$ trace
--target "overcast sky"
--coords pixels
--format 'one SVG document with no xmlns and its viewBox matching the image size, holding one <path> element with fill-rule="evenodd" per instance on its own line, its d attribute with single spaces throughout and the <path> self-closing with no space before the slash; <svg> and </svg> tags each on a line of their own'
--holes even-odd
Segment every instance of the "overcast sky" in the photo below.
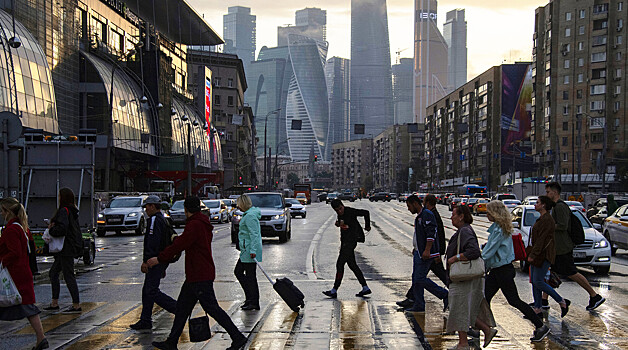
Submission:
<svg viewBox="0 0 628 350">
<path fill-rule="evenodd" d="M 443 0 L 438 2 L 438 20 L 441 31 L 446 12 L 458 8 L 465 8 L 468 28 L 468 78 L 473 78 L 492 66 L 507 62 L 531 59 L 532 38 L 534 29 L 534 9 L 547 4 L 549 0 Z M 257 20 L 257 50 L 264 46 L 274 47 L 277 43 L 277 27 L 294 23 L 294 11 L 307 7 L 317 7 L 327 10 L 327 39 L 330 43 L 328 58 L 334 56 L 350 58 L 350 0 L 239 0 L 234 1 L 214 0 L 187 0 L 221 36 L 222 34 L 222 16 L 227 13 L 227 7 L 237 5 L 250 7 Z M 413 57 L 413 18 L 414 0 L 388 0 L 388 18 L 392 63 L 396 60 L 398 50 L 402 50 L 401 57 Z"/>
</svg>

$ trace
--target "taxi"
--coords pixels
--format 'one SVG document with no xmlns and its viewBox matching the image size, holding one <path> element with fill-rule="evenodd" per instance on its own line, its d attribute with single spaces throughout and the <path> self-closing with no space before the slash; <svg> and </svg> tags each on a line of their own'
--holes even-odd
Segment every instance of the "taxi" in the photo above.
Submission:
<svg viewBox="0 0 628 350">
<path fill-rule="evenodd" d="M 489 200 L 487 199 L 481 198 L 474 204 L 472 212 L 475 215 L 481 214 L 479 213 L 486 214 L 487 212 L 487 205 L 489 202 Z"/>
<path fill-rule="evenodd" d="M 627 204 L 620 207 L 613 213 L 605 219 L 603 227 L 603 235 L 611 243 L 611 251 L 614 256 L 618 248 L 619 249 L 628 249 L 628 204 Z"/>
</svg>

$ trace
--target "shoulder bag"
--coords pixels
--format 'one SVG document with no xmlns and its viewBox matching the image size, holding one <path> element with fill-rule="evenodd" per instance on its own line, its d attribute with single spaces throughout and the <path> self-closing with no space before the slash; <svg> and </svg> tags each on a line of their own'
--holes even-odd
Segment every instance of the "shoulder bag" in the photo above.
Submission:
<svg viewBox="0 0 628 350">
<path fill-rule="evenodd" d="M 485 265 L 483 260 L 480 256 L 476 259 L 467 261 L 460 261 L 453 263 L 450 267 L 449 277 L 452 282 L 461 282 L 478 278 L 484 276 L 485 270 Z M 462 233 L 459 231 L 457 242 L 457 254 L 460 254 L 460 237 Z"/>
<path fill-rule="evenodd" d="M 188 318 L 189 334 L 189 338 L 191 342 L 202 342 L 211 339 L 211 333 L 208 316 L 207 315 L 195 318 Z"/>
</svg>

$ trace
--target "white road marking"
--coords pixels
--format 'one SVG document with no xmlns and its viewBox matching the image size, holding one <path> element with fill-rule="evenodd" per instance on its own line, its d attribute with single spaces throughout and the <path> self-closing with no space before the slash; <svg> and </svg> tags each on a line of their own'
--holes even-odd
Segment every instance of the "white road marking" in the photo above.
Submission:
<svg viewBox="0 0 628 350">
<path fill-rule="evenodd" d="M 315 247 L 317 246 L 322 234 L 327 228 L 335 216 L 331 215 L 325 222 L 318 230 L 310 244 L 306 257 L 305 264 L 308 277 L 311 280 L 316 280 L 317 278 L 314 266 L 314 261 L 313 259 Z"/>
</svg>

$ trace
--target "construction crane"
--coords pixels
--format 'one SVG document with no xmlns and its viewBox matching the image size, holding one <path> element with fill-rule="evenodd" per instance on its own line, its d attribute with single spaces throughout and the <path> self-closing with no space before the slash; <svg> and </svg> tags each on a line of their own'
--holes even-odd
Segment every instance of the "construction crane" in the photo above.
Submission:
<svg viewBox="0 0 628 350">
<path fill-rule="evenodd" d="M 399 64 L 400 62 L 400 57 L 402 52 L 408 49 L 408 48 L 401 49 L 399 48 L 396 52 L 397 57 L 396 58 L 396 63 Z"/>
</svg>

